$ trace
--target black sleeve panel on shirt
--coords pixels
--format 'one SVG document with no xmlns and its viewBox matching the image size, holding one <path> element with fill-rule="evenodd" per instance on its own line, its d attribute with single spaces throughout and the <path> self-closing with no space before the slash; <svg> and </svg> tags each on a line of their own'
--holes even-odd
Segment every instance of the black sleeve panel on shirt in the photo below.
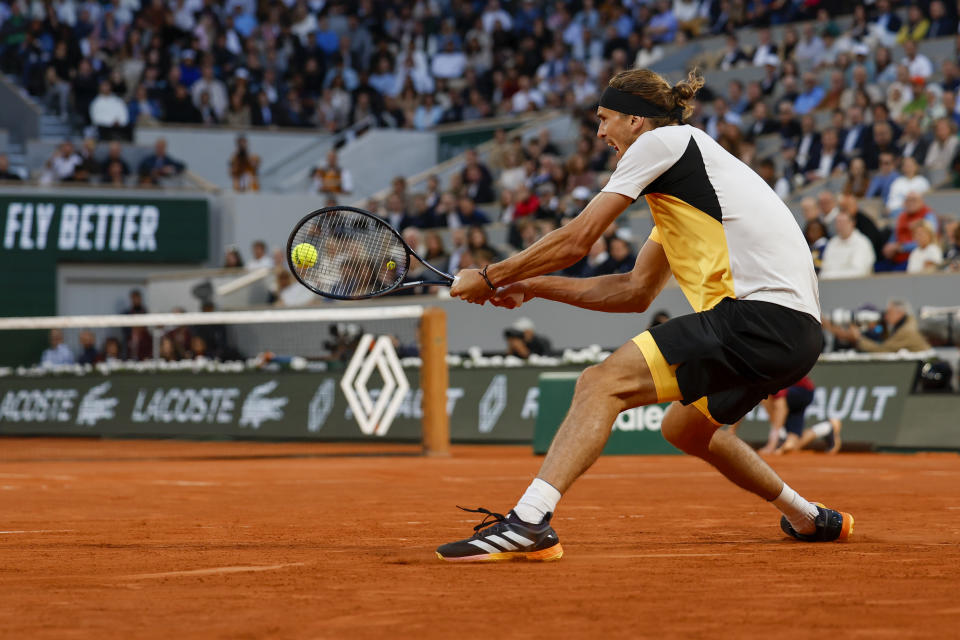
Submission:
<svg viewBox="0 0 960 640">
<path fill-rule="evenodd" d="M 692 136 L 683 154 L 672 166 L 659 176 L 642 191 L 640 195 L 661 194 L 673 196 L 702 211 L 718 221 L 722 222 L 721 209 L 718 198 L 706 172 L 702 155 Z"/>
</svg>

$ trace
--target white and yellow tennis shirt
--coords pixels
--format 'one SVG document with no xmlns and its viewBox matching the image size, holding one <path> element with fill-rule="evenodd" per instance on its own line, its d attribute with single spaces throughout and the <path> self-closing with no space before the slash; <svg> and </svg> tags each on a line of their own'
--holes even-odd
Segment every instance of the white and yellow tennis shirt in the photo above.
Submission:
<svg viewBox="0 0 960 640">
<path fill-rule="evenodd" d="M 809 247 L 790 210 L 757 173 L 718 145 L 709 135 L 689 125 L 663 126 L 642 134 L 624 153 L 603 191 L 622 194 L 634 200 L 644 194 L 656 224 L 649 238 L 662 245 L 677 283 L 696 312 L 710 309 L 725 297 L 770 302 L 809 314 L 820 321 L 820 310 L 817 280 Z"/>
</svg>

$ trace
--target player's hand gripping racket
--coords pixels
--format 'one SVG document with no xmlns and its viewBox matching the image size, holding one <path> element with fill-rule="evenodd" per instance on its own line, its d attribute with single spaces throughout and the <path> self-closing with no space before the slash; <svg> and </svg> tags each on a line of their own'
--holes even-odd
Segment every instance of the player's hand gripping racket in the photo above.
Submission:
<svg viewBox="0 0 960 640">
<path fill-rule="evenodd" d="M 291 270 L 298 281 L 317 294 L 333 299 L 352 300 L 371 298 L 404 289 L 430 285 L 452 286 L 455 277 L 433 267 L 412 250 L 397 231 L 385 221 L 364 210 L 347 206 L 335 206 L 320 209 L 309 214 L 299 221 L 290 235 L 287 245 L 287 259 Z M 405 281 L 412 257 L 438 276 L 433 280 Z"/>
</svg>

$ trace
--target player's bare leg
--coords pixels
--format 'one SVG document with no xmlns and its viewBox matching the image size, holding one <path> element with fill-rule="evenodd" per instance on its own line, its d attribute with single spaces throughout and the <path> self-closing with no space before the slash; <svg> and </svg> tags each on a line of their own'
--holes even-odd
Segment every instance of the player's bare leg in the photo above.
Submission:
<svg viewBox="0 0 960 640">
<path fill-rule="evenodd" d="M 562 493 L 597 460 L 611 433 L 611 426 L 619 413 L 627 409 L 657 402 L 657 393 L 653 379 L 643 354 L 633 343 L 627 343 L 600 364 L 587 368 L 578 379 L 571 407 L 552 442 L 537 477 Z"/>
<path fill-rule="evenodd" d="M 693 405 L 684 406 L 676 401 L 668 410 L 661 425 L 661 433 L 672 444 L 686 453 L 699 457 L 712 465 L 726 477 L 739 486 L 769 501 L 776 499 L 784 489 L 784 483 L 768 464 L 748 445 L 729 431 L 720 429 Z"/>
</svg>

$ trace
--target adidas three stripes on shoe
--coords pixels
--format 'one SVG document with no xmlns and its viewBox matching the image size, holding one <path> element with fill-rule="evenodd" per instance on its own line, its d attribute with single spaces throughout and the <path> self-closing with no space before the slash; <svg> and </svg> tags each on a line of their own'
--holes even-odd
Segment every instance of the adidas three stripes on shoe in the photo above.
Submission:
<svg viewBox="0 0 960 640">
<path fill-rule="evenodd" d="M 512 509 L 506 516 L 483 508 L 471 509 L 459 507 L 465 511 L 485 514 L 482 522 L 474 527 L 475 534 L 469 538 L 441 545 L 436 551 L 438 557 L 443 560 L 457 562 L 471 562 L 517 560 L 545 561 L 558 560 L 562 557 L 563 551 L 556 533 L 550 525 L 551 513 L 546 514 L 541 523 L 535 525 L 522 521 Z"/>
</svg>

